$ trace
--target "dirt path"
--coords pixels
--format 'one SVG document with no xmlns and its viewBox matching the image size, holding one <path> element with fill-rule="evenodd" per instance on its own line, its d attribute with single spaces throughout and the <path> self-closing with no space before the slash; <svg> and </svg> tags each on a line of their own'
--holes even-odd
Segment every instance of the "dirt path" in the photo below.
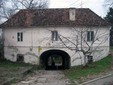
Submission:
<svg viewBox="0 0 113 85">
<path fill-rule="evenodd" d="M 42 71 L 37 71 L 33 73 L 35 74 L 28 76 L 26 77 L 28 78 L 26 78 L 22 81 L 16 84 L 11 84 L 14 85 L 74 85 L 70 80 L 66 78 L 62 71 L 50 71 L 40 70 Z"/>
</svg>

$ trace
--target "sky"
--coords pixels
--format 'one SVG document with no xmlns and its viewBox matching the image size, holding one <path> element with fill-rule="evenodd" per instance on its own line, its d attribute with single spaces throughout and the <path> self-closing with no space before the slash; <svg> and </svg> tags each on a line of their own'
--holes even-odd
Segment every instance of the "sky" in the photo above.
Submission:
<svg viewBox="0 0 113 85">
<path fill-rule="evenodd" d="M 106 10 L 107 10 L 105 6 L 104 5 L 104 0 L 50 0 L 49 7 L 50 8 L 89 8 L 97 14 L 102 17 L 106 17 L 105 16 L 107 12 Z"/>
</svg>

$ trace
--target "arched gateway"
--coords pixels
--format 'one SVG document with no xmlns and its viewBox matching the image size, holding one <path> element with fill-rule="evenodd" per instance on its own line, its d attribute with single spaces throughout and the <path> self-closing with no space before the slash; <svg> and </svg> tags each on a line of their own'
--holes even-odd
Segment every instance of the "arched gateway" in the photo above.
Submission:
<svg viewBox="0 0 113 85">
<path fill-rule="evenodd" d="M 64 51 L 60 50 L 49 50 L 44 52 L 43 52 L 40 57 L 40 64 L 44 67 L 45 67 L 46 70 L 55 70 L 68 69 L 70 68 L 70 56 L 68 55 L 69 54 Z"/>
</svg>

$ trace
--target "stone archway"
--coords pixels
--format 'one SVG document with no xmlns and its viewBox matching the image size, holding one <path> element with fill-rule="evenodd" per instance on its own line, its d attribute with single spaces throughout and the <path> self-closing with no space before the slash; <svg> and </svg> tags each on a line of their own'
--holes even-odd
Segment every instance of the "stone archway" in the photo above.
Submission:
<svg viewBox="0 0 113 85">
<path fill-rule="evenodd" d="M 40 57 L 40 64 L 47 70 L 58 70 L 69 69 L 70 67 L 70 57 L 65 51 L 59 50 L 49 50 L 44 52 L 43 52 Z"/>
</svg>

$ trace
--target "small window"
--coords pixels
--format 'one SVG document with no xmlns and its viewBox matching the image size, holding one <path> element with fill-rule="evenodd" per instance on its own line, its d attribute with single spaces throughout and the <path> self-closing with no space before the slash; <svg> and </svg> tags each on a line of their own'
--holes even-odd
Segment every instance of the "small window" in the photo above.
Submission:
<svg viewBox="0 0 113 85">
<path fill-rule="evenodd" d="M 24 62 L 24 58 L 23 54 L 17 54 L 17 62 Z"/>
<path fill-rule="evenodd" d="M 93 61 L 93 56 L 87 56 L 88 62 L 88 64 L 91 64 Z"/>
<path fill-rule="evenodd" d="M 89 42 L 94 40 L 94 31 L 88 31 L 87 34 L 87 41 L 89 41 Z"/>
<path fill-rule="evenodd" d="M 56 31 L 52 31 L 52 41 L 58 41 L 58 32 Z"/>
<path fill-rule="evenodd" d="M 22 40 L 23 42 L 23 33 L 22 32 L 18 32 L 17 35 L 17 41 L 21 42 Z"/>
</svg>

